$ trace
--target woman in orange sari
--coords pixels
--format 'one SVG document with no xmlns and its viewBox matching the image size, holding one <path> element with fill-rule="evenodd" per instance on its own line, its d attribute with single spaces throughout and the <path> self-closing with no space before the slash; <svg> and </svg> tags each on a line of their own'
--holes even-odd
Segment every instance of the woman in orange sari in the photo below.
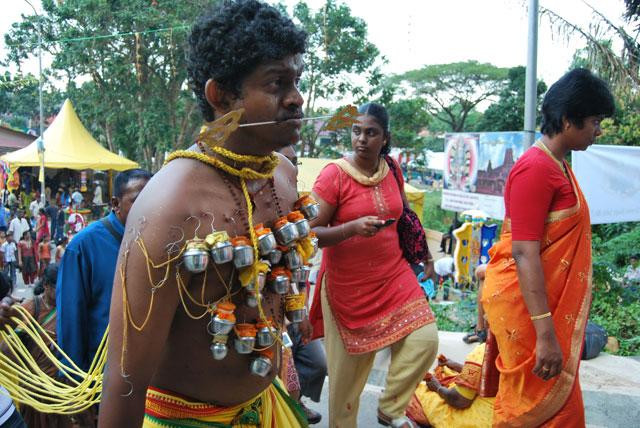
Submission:
<svg viewBox="0 0 640 428">
<path fill-rule="evenodd" d="M 499 388 L 495 403 L 493 424 L 497 427 L 581 427 L 585 426 L 584 409 L 578 377 L 578 369 L 591 298 L 591 235 L 589 213 L 585 199 L 571 170 L 564 158 L 571 150 L 586 150 L 601 133 L 600 120 L 614 112 L 613 98 L 605 83 L 585 69 L 576 69 L 566 74 L 548 90 L 543 102 L 542 139 L 521 156 L 511 171 L 505 189 L 505 220 L 500 241 L 492 248 L 482 296 L 482 302 L 492 331 L 496 337 L 499 353 L 496 365 L 500 373 Z"/>
</svg>

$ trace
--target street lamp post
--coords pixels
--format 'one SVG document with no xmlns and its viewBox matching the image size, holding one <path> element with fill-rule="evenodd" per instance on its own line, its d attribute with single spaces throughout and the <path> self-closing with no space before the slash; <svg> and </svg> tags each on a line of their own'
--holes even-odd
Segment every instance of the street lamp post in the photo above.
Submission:
<svg viewBox="0 0 640 428">
<path fill-rule="evenodd" d="M 528 43 L 525 90 L 525 103 L 524 126 L 526 148 L 534 144 L 535 137 L 536 112 L 537 102 L 537 55 L 538 33 L 538 13 L 539 9 L 538 0 L 529 0 L 528 21 Z"/>
<path fill-rule="evenodd" d="M 44 139 L 44 128 L 43 105 L 43 91 L 42 54 L 42 21 L 40 16 L 35 8 L 29 0 L 24 1 L 33 9 L 34 13 L 38 19 L 38 50 L 39 72 L 39 122 L 40 134 L 38 147 L 38 151 L 40 155 L 40 159 L 41 165 L 40 165 L 42 177 L 41 186 L 41 201 L 43 208 L 46 204 L 45 185 L 45 165 L 44 158 L 45 154 Z"/>
</svg>

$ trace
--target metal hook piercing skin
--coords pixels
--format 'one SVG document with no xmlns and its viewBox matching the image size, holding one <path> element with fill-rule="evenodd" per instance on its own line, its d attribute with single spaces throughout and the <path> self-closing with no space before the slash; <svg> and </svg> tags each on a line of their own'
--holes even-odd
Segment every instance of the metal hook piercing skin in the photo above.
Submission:
<svg viewBox="0 0 640 428">
<path fill-rule="evenodd" d="M 124 382 L 130 386 L 130 389 L 128 393 L 126 394 L 121 394 L 121 397 L 128 397 L 132 396 L 134 388 L 133 383 L 126 378 L 129 378 L 130 376 L 129 374 L 121 373 L 121 377 L 122 377 Z"/>
<path fill-rule="evenodd" d="M 198 239 L 197 233 L 199 229 L 201 226 L 201 220 L 196 216 L 192 216 L 194 215 L 190 216 L 184 221 L 187 222 L 191 219 L 195 219 L 198 222 L 196 228 L 194 232 L 194 238 L 192 239 Z"/>
<path fill-rule="evenodd" d="M 176 229 L 181 233 L 181 237 L 177 240 L 170 243 L 165 246 L 166 251 L 170 254 L 174 253 L 174 252 L 179 250 L 178 246 L 177 244 L 182 241 L 185 237 L 185 233 L 183 228 L 176 226 L 172 225 L 169 229 Z"/>
<path fill-rule="evenodd" d="M 215 222 L 215 216 L 213 213 L 209 212 L 205 212 L 204 211 L 203 216 L 210 216 L 212 220 L 210 225 L 211 227 L 211 233 L 215 232 L 216 230 L 214 226 Z"/>
</svg>

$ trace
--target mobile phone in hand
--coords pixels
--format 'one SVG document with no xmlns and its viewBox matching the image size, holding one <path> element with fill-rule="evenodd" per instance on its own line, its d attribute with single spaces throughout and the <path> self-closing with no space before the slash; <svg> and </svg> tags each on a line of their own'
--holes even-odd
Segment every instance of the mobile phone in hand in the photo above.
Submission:
<svg viewBox="0 0 640 428">
<path fill-rule="evenodd" d="M 383 224 L 375 225 L 375 227 L 377 227 L 379 229 L 392 225 L 396 220 L 395 218 L 389 218 L 391 219 L 387 219 Z"/>
</svg>

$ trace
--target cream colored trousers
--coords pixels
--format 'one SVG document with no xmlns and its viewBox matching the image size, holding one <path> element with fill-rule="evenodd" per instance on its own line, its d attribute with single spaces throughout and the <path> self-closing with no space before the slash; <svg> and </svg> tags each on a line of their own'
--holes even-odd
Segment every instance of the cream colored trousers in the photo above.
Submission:
<svg viewBox="0 0 640 428">
<path fill-rule="evenodd" d="M 326 295 L 326 284 L 323 284 L 321 296 L 324 322 L 325 345 L 329 380 L 329 427 L 334 428 L 348 428 L 357 427 L 359 400 L 374 362 L 376 352 L 355 355 L 347 353 L 334 321 Z M 386 380 L 386 386 L 379 400 L 379 410 L 389 417 L 395 418 L 402 417 L 416 387 L 434 361 L 438 350 L 438 334 L 436 324 L 430 323 L 414 331 L 407 336 L 391 345 L 391 361 Z"/>
</svg>

